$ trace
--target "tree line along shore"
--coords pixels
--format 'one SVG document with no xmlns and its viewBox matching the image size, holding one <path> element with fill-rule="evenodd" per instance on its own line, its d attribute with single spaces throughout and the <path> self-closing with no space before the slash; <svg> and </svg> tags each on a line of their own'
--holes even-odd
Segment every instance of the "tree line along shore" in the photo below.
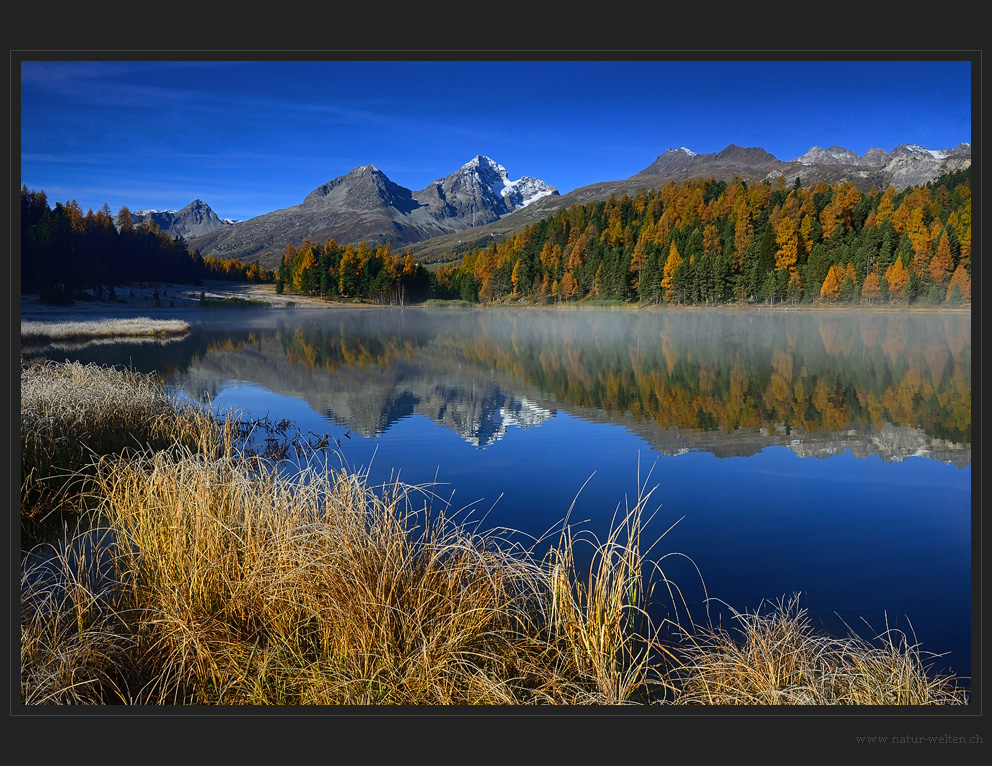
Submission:
<svg viewBox="0 0 992 766">
<path fill-rule="evenodd" d="M 45 192 L 21 190 L 22 292 L 37 292 L 53 303 L 70 300 L 79 290 L 113 296 L 118 285 L 137 279 L 196 283 L 206 277 L 275 284 L 277 293 L 394 304 L 449 300 L 477 303 L 672 305 L 913 306 L 922 307 L 961 306 L 972 301 L 971 171 L 956 171 L 924 186 L 860 191 L 849 181 L 806 188 L 799 183 L 689 180 L 602 201 L 570 205 L 514 234 L 495 236 L 468 252 L 441 252 L 427 265 L 387 244 L 339 244 L 336 240 L 287 242 L 282 257 L 271 267 L 192 252 L 182 237 L 169 237 L 152 224 L 134 225 L 128 209 L 83 212 L 71 201 L 49 208 Z"/>
</svg>

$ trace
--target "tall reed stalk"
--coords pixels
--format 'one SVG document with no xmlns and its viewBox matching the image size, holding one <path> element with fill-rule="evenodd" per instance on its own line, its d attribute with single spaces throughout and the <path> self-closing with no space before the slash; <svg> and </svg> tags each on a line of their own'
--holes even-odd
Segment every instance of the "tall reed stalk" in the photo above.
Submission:
<svg viewBox="0 0 992 766">
<path fill-rule="evenodd" d="M 642 488 L 635 503 L 618 522 L 615 518 L 605 540 L 577 535 L 566 520 L 558 543 L 547 556 L 552 630 L 568 649 L 576 666 L 582 668 L 596 680 L 596 697 L 605 704 L 621 704 L 632 701 L 644 701 L 672 688 L 653 664 L 666 650 L 657 640 L 657 631 L 648 613 L 655 585 L 647 575 L 652 569 L 648 558 L 651 548 L 642 549 L 641 542 L 645 509 L 651 494 Z M 577 578 L 575 552 L 582 543 L 591 549 L 591 561 L 585 579 Z"/>
</svg>

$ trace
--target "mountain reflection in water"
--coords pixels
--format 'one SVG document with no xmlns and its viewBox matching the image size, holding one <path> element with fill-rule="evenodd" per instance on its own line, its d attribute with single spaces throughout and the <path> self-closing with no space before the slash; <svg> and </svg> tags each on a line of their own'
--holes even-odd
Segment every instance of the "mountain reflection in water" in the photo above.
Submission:
<svg viewBox="0 0 992 766">
<path fill-rule="evenodd" d="M 971 461 L 971 351 L 969 314 L 904 312 L 602 311 L 406 309 L 401 310 L 337 309 L 319 313 L 280 314 L 254 330 L 198 326 L 190 358 L 177 364 L 176 379 L 189 391 L 212 396 L 229 380 L 251 381 L 274 392 L 303 399 L 317 412 L 360 435 L 379 436 L 398 420 L 419 412 L 482 448 L 501 439 L 510 425 L 537 426 L 562 409 L 582 419 L 618 424 L 638 434 L 662 455 L 700 449 L 720 457 L 752 455 L 768 446 L 787 446 L 799 455 L 822 457 L 843 452 L 894 460 L 923 455 L 962 467 Z"/>
</svg>

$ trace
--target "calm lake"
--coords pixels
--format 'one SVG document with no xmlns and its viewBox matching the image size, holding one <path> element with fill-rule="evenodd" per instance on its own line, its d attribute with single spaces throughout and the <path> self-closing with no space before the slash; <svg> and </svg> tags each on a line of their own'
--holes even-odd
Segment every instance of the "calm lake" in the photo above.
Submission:
<svg viewBox="0 0 992 766">
<path fill-rule="evenodd" d="M 971 666 L 971 316 L 966 313 L 674 310 L 663 311 L 334 307 L 327 310 L 204 310 L 184 316 L 194 327 L 189 337 L 168 343 L 119 343 L 49 348 L 46 356 L 155 370 L 195 398 L 209 396 L 216 411 L 240 410 L 248 417 L 292 420 L 301 433 L 327 434 L 336 451 L 331 462 L 367 471 L 371 483 L 431 484 L 434 494 L 463 520 L 538 538 L 559 526 L 572 505 L 569 523 L 604 538 L 615 516 L 636 501 L 639 485 L 653 491 L 647 508 L 655 514 L 641 539 L 657 543 L 665 574 L 680 588 L 695 620 L 716 619 L 797 593 L 816 625 L 843 634 L 845 624 L 868 636 L 892 626 L 908 632 L 924 652 L 945 653 L 933 666 L 968 677 Z"/>
</svg>

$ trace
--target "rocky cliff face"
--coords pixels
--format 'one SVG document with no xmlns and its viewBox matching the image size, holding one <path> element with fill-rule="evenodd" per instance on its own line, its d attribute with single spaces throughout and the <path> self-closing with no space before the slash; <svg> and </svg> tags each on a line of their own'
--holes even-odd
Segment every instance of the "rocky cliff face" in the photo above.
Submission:
<svg viewBox="0 0 992 766">
<path fill-rule="evenodd" d="M 807 165 L 818 165 L 862 164 L 862 157 L 854 152 L 837 146 L 832 146 L 827 149 L 815 146 L 794 161 Z"/>
<path fill-rule="evenodd" d="M 971 150 L 969 144 L 959 144 L 957 147 L 943 151 L 931 151 L 915 145 L 901 145 L 895 148 L 881 169 L 890 184 L 900 190 L 913 186 L 928 184 L 945 173 L 971 167 Z"/>
</svg>

